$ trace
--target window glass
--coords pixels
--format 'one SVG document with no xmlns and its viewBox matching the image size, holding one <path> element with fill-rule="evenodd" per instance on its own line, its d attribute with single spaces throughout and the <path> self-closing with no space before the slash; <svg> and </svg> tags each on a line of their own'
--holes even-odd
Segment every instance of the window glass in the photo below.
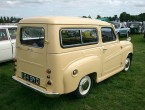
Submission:
<svg viewBox="0 0 145 110">
<path fill-rule="evenodd" d="M 39 27 L 23 27 L 21 30 L 21 41 L 20 39 L 21 43 L 21 44 L 28 45 L 38 48 L 36 47 L 44 47 L 44 33 L 45 33 L 43 28 Z"/>
<path fill-rule="evenodd" d="M 16 34 L 17 28 L 8 28 L 11 39 L 16 39 Z"/>
<path fill-rule="evenodd" d="M 96 42 L 98 41 L 98 37 L 97 34 L 96 29 L 82 29 L 82 37 L 83 43 L 87 43 Z"/>
<path fill-rule="evenodd" d="M 118 23 L 112 23 L 115 27 L 116 29 L 120 28 L 120 24 Z"/>
<path fill-rule="evenodd" d="M 102 37 L 102 41 L 105 42 L 109 42 L 117 40 L 116 39 L 116 37 L 113 30 L 111 29 L 113 28 L 106 27 L 108 28 L 103 28 L 101 29 Z"/>
<path fill-rule="evenodd" d="M 6 29 L 0 29 L 0 41 L 7 40 L 8 40 L 8 35 L 7 37 Z"/>
<path fill-rule="evenodd" d="M 72 45 L 81 44 L 81 39 L 80 30 L 78 29 L 65 29 L 61 31 L 62 42 L 63 46 Z"/>
</svg>

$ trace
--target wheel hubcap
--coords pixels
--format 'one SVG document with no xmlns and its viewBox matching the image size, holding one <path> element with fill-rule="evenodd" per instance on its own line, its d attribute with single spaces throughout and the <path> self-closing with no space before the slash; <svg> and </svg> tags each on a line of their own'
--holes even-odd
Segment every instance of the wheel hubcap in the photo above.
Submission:
<svg viewBox="0 0 145 110">
<path fill-rule="evenodd" d="M 83 90 L 87 90 L 87 89 L 89 85 L 88 79 L 87 81 L 82 84 L 82 88 Z"/>
<path fill-rule="evenodd" d="M 91 85 L 91 80 L 89 76 L 85 76 L 80 82 L 79 91 L 81 95 L 85 95 L 89 92 Z"/>
<path fill-rule="evenodd" d="M 128 71 L 130 66 L 130 58 L 127 58 L 125 62 L 125 71 Z"/>
</svg>

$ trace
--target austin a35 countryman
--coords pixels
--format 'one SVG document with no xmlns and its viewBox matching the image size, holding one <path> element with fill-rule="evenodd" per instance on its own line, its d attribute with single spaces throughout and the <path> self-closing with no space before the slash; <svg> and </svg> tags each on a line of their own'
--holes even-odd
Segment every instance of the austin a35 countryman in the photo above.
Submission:
<svg viewBox="0 0 145 110">
<path fill-rule="evenodd" d="M 51 97 L 69 93 L 73 92 L 78 97 L 82 97 L 87 96 L 91 88 L 93 82 L 98 83 L 106 79 L 123 70 L 128 71 L 130 67 L 131 62 L 133 53 L 133 46 L 129 39 L 125 41 L 119 41 L 117 34 L 114 28 L 111 24 L 106 22 L 93 19 L 82 18 L 76 17 L 35 17 L 21 20 L 18 25 L 18 31 L 16 43 L 16 51 L 15 70 L 15 74 L 13 77 L 13 79 L 26 86 L 46 95 Z"/>
</svg>

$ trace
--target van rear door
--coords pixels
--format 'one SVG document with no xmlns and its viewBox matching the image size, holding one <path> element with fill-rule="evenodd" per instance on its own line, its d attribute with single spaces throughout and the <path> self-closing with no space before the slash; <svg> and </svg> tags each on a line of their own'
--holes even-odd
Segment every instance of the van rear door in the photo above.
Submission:
<svg viewBox="0 0 145 110">
<path fill-rule="evenodd" d="M 29 83 L 29 84 L 33 84 L 44 87 L 44 86 L 46 83 L 46 54 L 47 44 L 45 44 L 45 40 L 47 40 L 47 25 L 43 24 L 31 24 L 27 25 L 25 24 L 21 24 L 19 28 L 20 31 L 18 40 L 17 41 L 17 48 L 16 52 L 17 52 L 16 56 L 18 65 L 17 73 L 18 77 L 22 78 L 23 79 Z"/>
</svg>

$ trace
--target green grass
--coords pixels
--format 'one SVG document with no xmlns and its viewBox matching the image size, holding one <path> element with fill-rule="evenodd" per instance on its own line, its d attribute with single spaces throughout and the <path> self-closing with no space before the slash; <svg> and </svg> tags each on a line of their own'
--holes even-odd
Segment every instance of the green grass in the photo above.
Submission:
<svg viewBox="0 0 145 110">
<path fill-rule="evenodd" d="M 76 99 L 74 98 L 70 95 L 63 95 L 57 98 L 49 98 L 42 95 L 30 89 L 25 87 L 18 83 L 12 80 L 11 76 L 13 75 L 13 62 L 9 62 L 3 63 L 0 64 L 0 110 L 145 110 L 145 40 L 142 35 L 136 35 L 131 35 L 133 44 L 134 44 L 134 54 L 131 69 L 127 72 L 121 72 L 110 78 L 98 84 L 95 84 L 91 91 L 90 95 L 88 95 L 88 97 L 80 99 Z"/>
</svg>

